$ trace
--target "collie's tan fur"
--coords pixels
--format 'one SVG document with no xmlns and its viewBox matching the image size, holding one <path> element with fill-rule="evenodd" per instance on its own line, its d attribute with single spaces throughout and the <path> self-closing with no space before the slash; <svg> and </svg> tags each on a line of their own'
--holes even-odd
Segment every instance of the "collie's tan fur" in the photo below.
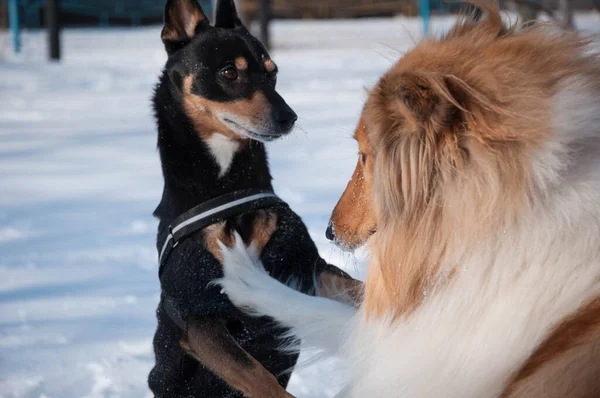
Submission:
<svg viewBox="0 0 600 398">
<path fill-rule="evenodd" d="M 600 369 L 600 298 L 596 298 L 560 324 L 554 330 L 532 355 L 519 371 L 515 375 L 509 383 L 501 398 L 539 397 L 548 398 L 577 397 L 600 397 L 600 381 L 597 374 Z"/>
<path fill-rule="evenodd" d="M 360 120 L 355 130 L 354 137 L 359 147 L 359 157 L 354 172 L 334 210 L 331 217 L 331 222 L 337 241 L 347 248 L 355 248 L 365 242 L 377 225 L 371 208 L 373 185 L 373 171 L 374 163 L 370 145 L 367 140 L 364 123 Z"/>
<path fill-rule="evenodd" d="M 424 39 L 398 61 L 370 91 L 355 136 L 361 152 L 355 171 L 331 218 L 335 237 L 340 246 L 355 247 L 366 242 L 371 255 L 363 302 L 357 311 L 303 296 L 272 281 L 240 247 L 225 254 L 223 286 L 234 303 L 280 321 L 304 341 L 342 355 L 352 375 L 342 395 L 350 397 L 547 398 L 600 396 L 600 127 L 600 54 L 589 46 L 591 41 L 550 25 L 504 26 L 497 6 L 477 1 L 487 16 L 481 23 L 463 18 L 444 37 Z M 271 295 L 259 294 L 267 285 Z"/>
<path fill-rule="evenodd" d="M 522 212 L 527 211 L 535 185 L 532 171 L 525 166 L 534 151 L 544 145 L 550 133 L 548 101 L 557 90 L 556 82 L 569 75 L 577 74 L 598 80 L 597 66 L 581 55 L 588 42 L 573 33 L 554 31 L 548 26 L 536 26 L 521 30 L 503 25 L 497 8 L 486 3 L 481 3 L 489 18 L 478 24 L 466 18 L 442 38 L 422 41 L 381 78 L 368 97 L 357 132 L 365 130 L 365 135 L 356 134 L 359 145 L 374 156 L 374 167 L 364 168 L 359 159 L 354 175 L 333 214 L 336 235 L 341 242 L 355 247 L 369 236 L 364 231 L 365 212 L 373 211 L 378 233 L 370 246 L 375 257 L 366 284 L 366 307 L 369 314 L 378 315 L 390 311 L 399 316 L 414 308 L 427 290 L 451 276 L 453 271 L 446 269 L 440 274 L 436 266 L 444 256 L 447 245 L 475 243 L 482 234 L 517 221 Z M 373 181 L 373 208 L 356 198 L 369 198 L 368 185 L 361 182 Z M 357 220 L 354 225 L 341 220 Z"/>
<path fill-rule="evenodd" d="M 571 32 L 560 31 L 547 24 L 523 29 L 504 26 L 495 6 L 478 2 L 489 17 L 479 24 L 465 18 L 442 38 L 422 41 L 385 74 L 370 93 L 355 135 L 361 154 L 368 153 L 372 164 L 369 168 L 359 159 L 353 176 L 332 215 L 337 240 L 353 248 L 366 241 L 374 227 L 378 230 L 368 244 L 373 255 L 365 289 L 365 312 L 369 318 L 392 314 L 396 317 L 407 315 L 432 291 L 449 279 L 460 265 L 460 258 L 447 259 L 447 247 L 475 246 L 482 237 L 515 224 L 527 212 L 545 184 L 544 177 L 537 175 L 531 166 L 532 154 L 548 143 L 551 134 L 549 102 L 561 87 L 556 84 L 571 76 L 579 76 L 600 87 L 600 64 L 598 56 L 585 51 L 589 41 Z M 561 397 L 565 396 L 600 397 L 600 383 L 595 372 L 600 370 L 600 299 L 596 299 L 557 327 L 509 383 L 503 397 Z M 441 261 L 453 263 L 454 267 L 439 269 Z"/>
</svg>

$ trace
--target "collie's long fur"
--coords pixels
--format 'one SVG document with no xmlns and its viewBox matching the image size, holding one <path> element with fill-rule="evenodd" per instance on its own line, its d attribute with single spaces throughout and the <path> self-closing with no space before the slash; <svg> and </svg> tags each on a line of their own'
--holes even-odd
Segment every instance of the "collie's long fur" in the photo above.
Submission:
<svg viewBox="0 0 600 398">
<path fill-rule="evenodd" d="M 352 397 L 600 397 L 600 153 L 600 59 L 586 38 L 545 25 L 522 29 L 503 25 L 497 7 L 482 3 L 488 17 L 478 23 L 465 18 L 441 39 L 424 39 L 384 75 L 370 93 L 361 118 L 365 133 L 361 145 L 368 147 L 369 161 L 364 159 L 363 172 L 369 175 L 372 205 L 355 212 L 372 212 L 377 225 L 367 244 L 371 255 L 364 302 L 357 311 L 333 302 L 296 293 L 267 276 L 241 245 L 224 253 L 225 277 L 220 281 L 234 303 L 261 315 L 269 315 L 293 329 L 300 338 L 344 356 L 350 368 L 352 382 L 341 395 Z"/>
</svg>

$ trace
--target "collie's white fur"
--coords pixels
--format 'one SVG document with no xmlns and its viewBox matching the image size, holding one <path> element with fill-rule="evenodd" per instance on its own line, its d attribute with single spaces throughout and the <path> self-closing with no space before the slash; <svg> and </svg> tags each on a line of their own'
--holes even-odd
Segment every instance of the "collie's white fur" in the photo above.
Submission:
<svg viewBox="0 0 600 398">
<path fill-rule="evenodd" d="M 234 303 L 258 315 L 268 315 L 287 326 L 306 343 L 328 350 L 343 357 L 349 368 L 351 382 L 340 395 L 350 397 L 428 397 L 465 398 L 499 397 L 511 377 L 524 363 L 553 328 L 592 298 L 600 297 L 600 87 L 585 76 L 570 76 L 551 98 L 551 134 L 545 145 L 529 158 L 535 190 L 534 202 L 530 211 L 523 212 L 522 218 L 505 229 L 481 238 L 477 245 L 468 244 L 449 247 L 440 266 L 461 264 L 445 285 L 429 292 L 415 310 L 396 319 L 391 316 L 366 316 L 364 308 L 354 309 L 336 302 L 299 293 L 269 277 L 253 254 L 248 252 L 239 239 L 233 249 L 224 248 L 224 277 L 219 282 Z"/>
</svg>

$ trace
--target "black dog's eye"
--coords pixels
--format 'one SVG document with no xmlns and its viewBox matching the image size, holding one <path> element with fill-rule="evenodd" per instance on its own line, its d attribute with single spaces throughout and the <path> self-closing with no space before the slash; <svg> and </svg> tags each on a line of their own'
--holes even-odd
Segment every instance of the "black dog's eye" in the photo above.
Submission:
<svg viewBox="0 0 600 398">
<path fill-rule="evenodd" d="M 274 87 L 276 85 L 277 79 L 277 75 L 273 73 L 272 74 L 268 74 L 267 78 L 270 85 Z"/>
<path fill-rule="evenodd" d="M 230 66 L 221 70 L 221 72 L 220 72 L 222 76 L 229 80 L 234 80 L 238 78 L 238 73 L 236 69 L 234 67 Z"/>
<path fill-rule="evenodd" d="M 360 153 L 360 155 L 361 161 L 363 165 L 366 164 L 367 155 L 364 153 Z"/>
</svg>

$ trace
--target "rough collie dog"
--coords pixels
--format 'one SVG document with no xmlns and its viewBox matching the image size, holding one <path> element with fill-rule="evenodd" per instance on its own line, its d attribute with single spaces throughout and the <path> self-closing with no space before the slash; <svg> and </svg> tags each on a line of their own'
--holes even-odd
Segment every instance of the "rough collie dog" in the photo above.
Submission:
<svg viewBox="0 0 600 398">
<path fill-rule="evenodd" d="M 353 178 L 333 214 L 329 235 L 342 244 L 355 247 L 368 241 L 370 264 L 363 303 L 357 311 L 340 303 L 297 293 L 264 274 L 257 260 L 239 242 L 233 250 L 224 249 L 225 277 L 220 282 L 234 303 L 258 315 L 271 315 L 306 341 L 342 355 L 350 366 L 351 382 L 340 395 L 354 397 L 600 397 L 600 59 L 586 39 L 550 26 L 535 26 L 523 29 L 505 26 L 495 5 L 480 4 L 488 16 L 479 23 L 462 19 L 443 38 L 423 40 L 388 71 L 370 92 L 355 135 L 361 152 Z"/>
</svg>

